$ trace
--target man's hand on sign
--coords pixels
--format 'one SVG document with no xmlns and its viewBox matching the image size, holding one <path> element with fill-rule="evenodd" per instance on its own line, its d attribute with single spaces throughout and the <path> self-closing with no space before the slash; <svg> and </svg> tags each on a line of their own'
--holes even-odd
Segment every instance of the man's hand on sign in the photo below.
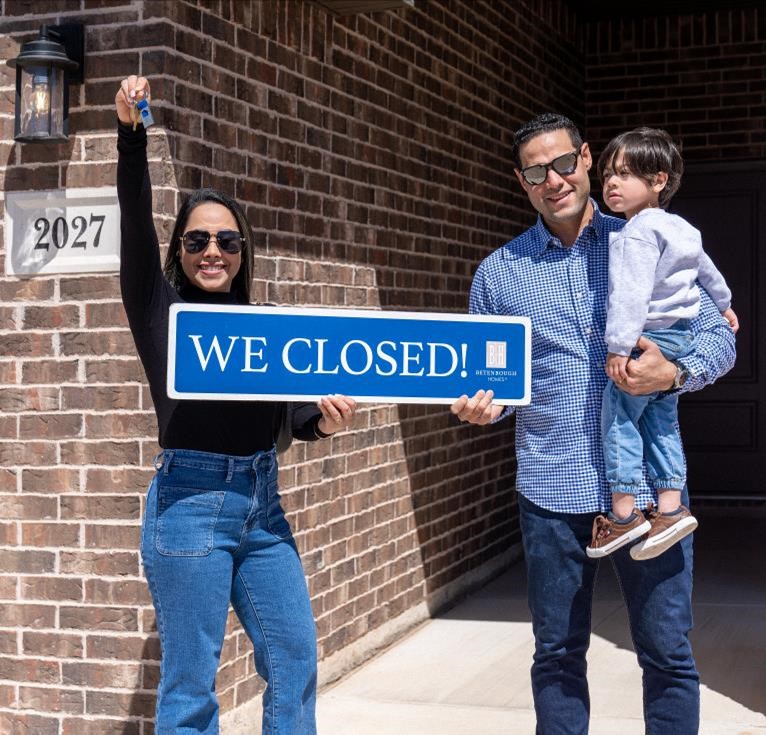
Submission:
<svg viewBox="0 0 766 735">
<path fill-rule="evenodd" d="M 352 424 L 357 407 L 356 401 L 346 396 L 340 395 L 329 395 L 320 399 L 317 405 L 322 413 L 322 417 L 318 423 L 318 429 L 324 434 L 332 434 L 345 428 L 349 428 Z"/>
<path fill-rule="evenodd" d="M 494 394 L 492 390 L 485 391 L 480 390 L 471 398 L 465 395 L 462 396 L 451 405 L 451 410 L 462 422 L 466 422 L 474 424 L 487 424 L 493 421 L 499 417 L 503 410 L 503 406 L 493 404 L 492 401 Z"/>
<path fill-rule="evenodd" d="M 134 124 L 135 120 L 135 105 L 142 100 L 150 98 L 150 86 L 148 80 L 144 77 L 140 77 L 132 75 L 127 78 L 122 80 L 120 87 L 116 94 L 115 101 L 117 115 L 120 121 L 125 124 Z"/>
</svg>

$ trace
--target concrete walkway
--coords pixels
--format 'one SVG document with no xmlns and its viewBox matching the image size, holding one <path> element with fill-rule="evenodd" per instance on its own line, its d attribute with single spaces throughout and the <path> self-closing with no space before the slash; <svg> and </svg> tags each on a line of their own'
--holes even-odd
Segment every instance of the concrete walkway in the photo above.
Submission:
<svg viewBox="0 0 766 735">
<path fill-rule="evenodd" d="M 319 735 L 509 735 L 534 733 L 535 723 L 529 678 L 533 639 L 526 603 L 524 569 L 521 563 L 445 615 L 430 621 L 347 677 L 320 694 L 318 705 Z M 758 531 L 766 519 L 734 513 L 702 516 L 696 539 L 695 628 L 693 638 L 698 666 L 702 676 L 702 735 L 766 735 L 766 534 Z M 641 677 L 630 642 L 625 611 L 611 566 L 602 563 L 594 606 L 592 643 L 589 653 L 589 675 L 592 703 L 592 735 L 642 735 Z"/>
</svg>

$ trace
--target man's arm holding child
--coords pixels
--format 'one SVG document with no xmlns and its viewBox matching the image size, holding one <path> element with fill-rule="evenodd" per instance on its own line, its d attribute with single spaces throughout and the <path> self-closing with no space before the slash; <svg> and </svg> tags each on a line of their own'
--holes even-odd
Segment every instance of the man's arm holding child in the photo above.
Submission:
<svg viewBox="0 0 766 735">
<path fill-rule="evenodd" d="M 667 361 L 654 343 L 642 336 L 637 345 L 643 352 L 637 360 L 631 360 L 627 365 L 628 379 L 618 387 L 633 395 L 668 390 L 673 387 L 678 365 L 687 372 L 687 378 L 680 391 L 686 392 L 699 390 L 713 383 L 732 368 L 736 355 L 734 333 L 705 290 L 700 288 L 700 311 L 690 324 L 695 337 L 690 353 L 674 362 Z"/>
</svg>

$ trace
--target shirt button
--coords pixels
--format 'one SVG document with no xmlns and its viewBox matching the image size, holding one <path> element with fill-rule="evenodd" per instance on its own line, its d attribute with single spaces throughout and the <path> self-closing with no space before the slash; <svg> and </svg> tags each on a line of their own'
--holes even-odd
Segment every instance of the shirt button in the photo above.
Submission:
<svg viewBox="0 0 766 735">
<path fill-rule="evenodd" d="M 583 297 L 583 296 L 582 292 L 578 292 L 576 295 L 576 296 L 578 299 L 582 299 Z"/>
<path fill-rule="evenodd" d="M 585 333 L 588 335 L 590 335 L 592 332 L 592 328 L 589 327 L 585 329 Z"/>
</svg>

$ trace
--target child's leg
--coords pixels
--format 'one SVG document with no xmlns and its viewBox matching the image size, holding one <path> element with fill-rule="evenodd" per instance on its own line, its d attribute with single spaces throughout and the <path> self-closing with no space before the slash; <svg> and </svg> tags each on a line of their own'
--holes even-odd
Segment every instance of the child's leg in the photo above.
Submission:
<svg viewBox="0 0 766 735">
<path fill-rule="evenodd" d="M 643 448 L 637 422 L 649 397 L 631 396 L 618 389 L 610 380 L 605 390 L 602 405 L 602 437 L 607 480 L 612 492 L 612 512 L 606 516 L 600 515 L 594 519 L 591 542 L 585 551 L 590 558 L 600 558 L 610 554 L 644 535 L 651 528 L 642 513 L 635 510 L 635 494 L 643 477 Z"/>
<path fill-rule="evenodd" d="M 629 516 L 634 503 L 632 498 L 623 499 L 628 495 L 634 496 L 643 481 L 644 446 L 639 426 L 641 417 L 650 399 L 648 395 L 632 396 L 622 391 L 610 380 L 605 387 L 602 402 L 601 425 L 602 440 L 606 479 L 614 501 L 616 497 L 620 509 L 626 509 Z"/>
<path fill-rule="evenodd" d="M 677 414 L 678 394 L 669 394 L 656 397 L 648 403 L 639 421 L 638 426 L 642 439 L 647 470 L 651 482 L 658 492 L 660 509 L 663 512 L 675 510 L 680 506 L 680 492 L 686 483 L 686 467 Z"/>
<path fill-rule="evenodd" d="M 670 513 L 678 510 L 681 505 L 681 489 L 663 488 L 665 489 L 658 488 L 658 510 L 662 513 Z"/>
<path fill-rule="evenodd" d="M 630 493 L 612 492 L 612 512 L 618 520 L 624 520 L 629 518 L 633 513 L 635 509 L 635 495 Z"/>
<path fill-rule="evenodd" d="M 646 560 L 660 555 L 697 528 L 697 521 L 687 508 L 681 505 L 681 491 L 686 481 L 684 456 L 677 418 L 677 396 L 672 394 L 651 401 L 644 413 L 639 424 L 644 442 L 648 472 L 658 492 L 658 510 L 650 513 L 651 528 L 645 539 L 631 549 L 631 556 L 637 560 Z"/>
</svg>

